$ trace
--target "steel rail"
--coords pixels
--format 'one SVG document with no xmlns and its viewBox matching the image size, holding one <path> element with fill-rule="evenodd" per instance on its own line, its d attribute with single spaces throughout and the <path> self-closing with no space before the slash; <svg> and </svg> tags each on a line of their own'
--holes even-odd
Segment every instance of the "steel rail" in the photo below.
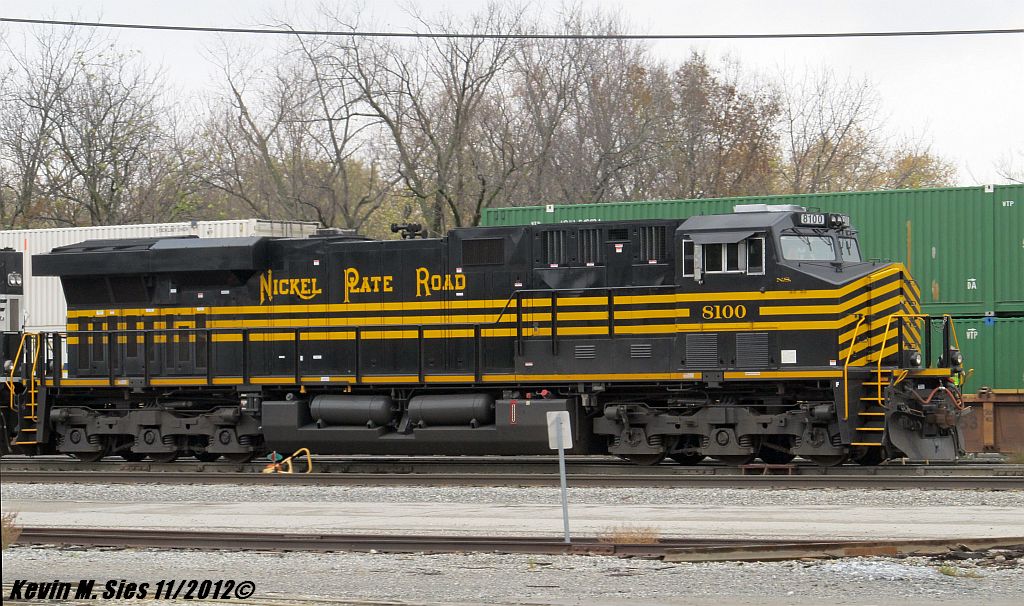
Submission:
<svg viewBox="0 0 1024 606">
<path fill-rule="evenodd" d="M 194 484 L 359 486 L 453 486 L 476 487 L 511 486 L 552 487 L 558 484 L 558 473 L 348 473 L 270 474 L 239 472 L 127 471 L 1 471 L 0 478 L 4 483 L 142 484 L 160 484 L 171 485 Z M 987 476 L 787 475 L 753 475 L 607 474 L 570 473 L 569 477 L 572 487 L 729 488 L 777 488 L 812 489 L 830 488 L 968 490 L 1024 490 L 1024 476 Z"/>
<path fill-rule="evenodd" d="M 875 466 L 848 465 L 832 467 L 823 467 L 810 463 L 800 463 L 763 469 L 756 465 L 740 467 L 708 462 L 693 466 L 666 464 L 644 467 L 615 458 L 588 457 L 567 457 L 567 467 L 573 473 L 643 475 L 748 475 L 766 473 L 791 473 L 795 475 L 851 475 L 880 476 L 884 475 L 957 476 L 969 475 L 1024 476 L 1024 465 L 990 462 L 963 462 L 955 464 L 891 464 Z M 313 458 L 315 473 L 499 473 L 547 473 L 557 469 L 558 458 L 533 456 L 513 457 L 361 457 L 317 456 Z M 31 457 L 8 455 L 0 459 L 0 471 L 46 471 L 91 472 L 103 471 L 164 472 L 244 472 L 259 473 L 269 462 L 259 460 L 247 463 L 217 462 L 200 462 L 186 459 L 171 463 L 141 462 L 127 462 L 115 457 L 99 462 L 87 463 L 64 456 Z M 304 462 L 299 462 L 295 471 L 305 471 Z"/>
<path fill-rule="evenodd" d="M 858 540 L 829 541 L 702 538 L 698 539 L 666 538 L 653 543 L 624 543 L 601 537 L 581 537 L 568 544 L 559 537 L 497 536 L 383 535 L 354 534 L 241 532 L 237 531 L 190 531 L 154 529 L 60 527 L 24 527 L 18 540 L 20 544 L 47 545 L 79 545 L 101 547 L 127 547 L 224 550 L 301 551 L 322 552 L 345 551 L 391 553 L 452 553 L 491 552 L 548 555 L 567 554 L 659 558 L 672 562 L 791 559 L 813 557 L 830 557 L 942 553 L 952 548 L 986 549 L 1024 545 L 1024 537 L 934 539 Z"/>
</svg>

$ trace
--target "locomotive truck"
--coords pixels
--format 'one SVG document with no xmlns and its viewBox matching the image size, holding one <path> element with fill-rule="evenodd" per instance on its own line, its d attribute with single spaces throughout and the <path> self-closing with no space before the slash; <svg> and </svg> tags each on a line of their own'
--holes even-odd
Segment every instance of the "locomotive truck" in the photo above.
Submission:
<svg viewBox="0 0 1024 606">
<path fill-rule="evenodd" d="M 443 238 L 425 238 L 417 225 L 394 226 L 401 240 L 375 240 L 327 229 L 311 237 L 163 238 L 85 241 L 33 257 L 34 274 L 60 277 L 68 309 L 66 331 L 27 334 L 9 323 L 3 341 L 8 403 L 2 416 L 5 451 L 32 454 L 66 453 L 88 462 L 108 456 L 169 462 L 183 456 L 244 461 L 271 450 L 289 452 L 304 446 L 319 454 L 531 454 L 547 452 L 546 412 L 569 411 L 575 454 L 612 454 L 646 466 L 667 458 L 690 466 L 709 456 L 731 464 L 788 462 L 797 456 L 828 466 L 849 460 L 872 465 L 893 457 L 950 462 L 962 451 L 960 434 L 962 361 L 951 319 L 920 314 L 920 290 L 902 264 L 861 258 L 857 232 L 844 215 L 792 206 L 749 205 L 728 214 L 676 219 L 454 229 Z M 18 252 L 5 251 L 7 321 L 20 295 Z"/>
</svg>

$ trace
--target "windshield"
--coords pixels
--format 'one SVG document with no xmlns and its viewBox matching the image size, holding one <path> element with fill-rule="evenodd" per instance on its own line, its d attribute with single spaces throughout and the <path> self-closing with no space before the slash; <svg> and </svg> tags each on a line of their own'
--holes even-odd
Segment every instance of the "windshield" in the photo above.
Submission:
<svg viewBox="0 0 1024 606">
<path fill-rule="evenodd" d="M 839 238 L 839 242 L 841 257 L 844 262 L 857 262 L 861 261 L 861 258 L 858 244 L 856 239 L 842 237 Z"/>
<path fill-rule="evenodd" d="M 827 236 L 795 235 L 784 235 L 780 238 L 783 257 L 788 260 L 803 260 L 832 261 L 836 257 L 832 238 Z"/>
</svg>

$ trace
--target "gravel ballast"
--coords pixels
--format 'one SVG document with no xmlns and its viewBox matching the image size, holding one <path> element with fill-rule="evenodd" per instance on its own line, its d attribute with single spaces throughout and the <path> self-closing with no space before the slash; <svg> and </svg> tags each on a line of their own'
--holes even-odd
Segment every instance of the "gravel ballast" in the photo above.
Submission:
<svg viewBox="0 0 1024 606">
<path fill-rule="evenodd" d="M 317 486 L 159 485 L 131 484 L 74 484 L 68 483 L 36 484 L 6 483 L 0 486 L 2 499 L 49 501 L 93 501 L 137 503 L 226 502 L 250 502 L 453 503 L 501 504 L 559 503 L 558 487 L 431 487 L 409 486 L 374 487 Z M 926 506 L 995 507 L 1024 507 L 1024 491 L 927 490 L 923 489 L 885 490 L 857 489 L 751 489 L 725 488 L 569 488 L 569 501 L 576 504 L 612 505 L 803 506 L 829 506 L 922 507 Z"/>
<path fill-rule="evenodd" d="M 262 599 L 297 597 L 423 603 L 619 604 L 642 602 L 646 604 L 898 604 L 902 606 L 967 603 L 995 606 L 1019 604 L 1024 592 L 1024 573 L 1011 563 L 985 566 L 969 561 L 939 569 L 941 563 L 924 558 L 866 558 L 766 563 L 720 563 L 670 564 L 654 561 L 585 556 L 530 556 L 487 554 L 461 555 L 400 555 L 353 553 L 313 554 L 309 553 L 209 552 L 146 550 L 79 550 L 15 547 L 3 553 L 3 580 L 6 585 L 19 578 L 75 580 L 82 578 L 142 581 L 196 578 L 253 580 Z"/>
</svg>

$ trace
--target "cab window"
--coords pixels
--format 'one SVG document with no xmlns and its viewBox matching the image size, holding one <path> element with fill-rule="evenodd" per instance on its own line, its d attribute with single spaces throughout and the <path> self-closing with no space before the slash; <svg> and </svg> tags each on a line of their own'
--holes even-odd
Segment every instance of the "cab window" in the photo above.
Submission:
<svg viewBox="0 0 1024 606">
<path fill-rule="evenodd" d="M 763 275 L 765 271 L 765 237 L 751 237 L 736 243 L 714 243 L 704 244 L 699 247 L 700 265 L 701 273 L 746 273 L 752 275 Z M 696 253 L 694 243 L 689 240 L 683 240 L 683 276 L 689 276 L 694 275 Z"/>
<path fill-rule="evenodd" d="M 806 235 L 784 235 L 780 237 L 783 257 L 788 260 L 832 261 L 836 259 L 833 238 L 828 236 Z"/>
<path fill-rule="evenodd" d="M 841 237 L 839 240 L 839 244 L 842 261 L 847 262 L 857 262 L 862 261 L 857 240 L 855 238 Z"/>
</svg>

